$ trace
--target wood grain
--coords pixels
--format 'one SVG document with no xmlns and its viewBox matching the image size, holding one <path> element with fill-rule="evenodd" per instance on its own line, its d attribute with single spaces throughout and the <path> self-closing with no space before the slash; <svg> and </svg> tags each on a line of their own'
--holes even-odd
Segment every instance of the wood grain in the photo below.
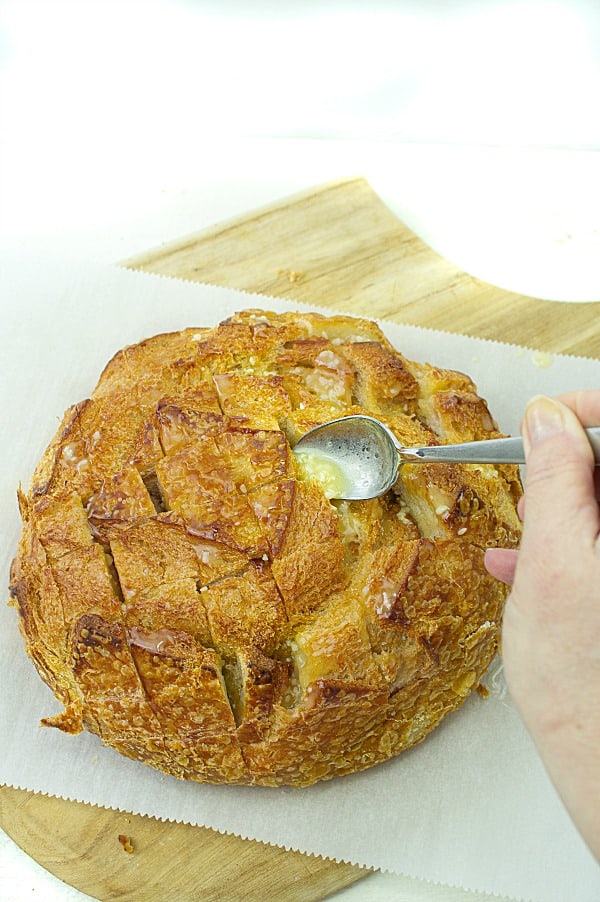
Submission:
<svg viewBox="0 0 600 902">
<path fill-rule="evenodd" d="M 393 216 L 363 179 L 354 179 L 329 184 L 125 261 L 130 268 L 302 301 L 333 309 L 519 344 L 545 351 L 600 357 L 600 303 L 581 304 L 547 302 L 507 292 L 471 277 L 437 254 Z M 99 900 L 202 900 L 312 902 L 362 878 L 368 871 L 223 835 L 207 829 L 169 823 L 2 787 L 0 791 L 0 826 L 33 858 L 62 880 Z M 133 852 L 129 855 L 118 841 L 119 834 L 132 838 Z"/>
<path fill-rule="evenodd" d="M 348 312 L 491 339 L 511 342 L 550 352 L 600 357 L 600 303 L 548 302 L 505 291 L 470 276 L 436 253 L 393 215 L 362 178 L 330 184 L 154 250 L 125 262 L 131 268 L 306 302 Z"/>
<path fill-rule="evenodd" d="M 133 815 L 3 787 L 0 793 L 0 822 L 18 844 L 51 873 L 95 898 L 128 902 L 153 902 L 166 900 L 215 902 L 232 901 L 263 902 L 267 899 L 285 902 L 312 902 L 361 878 L 367 872 L 358 868 L 292 852 L 210 830 Z M 126 852 L 119 836 L 130 841 L 132 852 Z"/>
</svg>

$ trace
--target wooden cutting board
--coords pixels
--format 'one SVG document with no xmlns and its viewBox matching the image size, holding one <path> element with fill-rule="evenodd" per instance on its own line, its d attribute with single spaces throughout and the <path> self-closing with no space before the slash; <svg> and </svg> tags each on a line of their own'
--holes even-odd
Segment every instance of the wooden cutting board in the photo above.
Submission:
<svg viewBox="0 0 600 902">
<path fill-rule="evenodd" d="M 600 358 L 600 302 L 583 304 L 544 302 L 502 290 L 470 277 L 434 252 L 392 215 L 362 178 L 329 184 L 125 261 L 130 268 L 297 300 L 347 312 L 520 344 L 551 353 L 561 352 Z M 181 824 L 173 824 L 2 787 L 0 791 L 0 826 L 35 860 L 61 879 L 99 900 L 149 900 L 261 902 L 266 899 L 305 902 L 319 899 L 362 878 L 368 871 Z M 134 852 L 126 853 L 118 836 L 130 838 Z"/>
</svg>

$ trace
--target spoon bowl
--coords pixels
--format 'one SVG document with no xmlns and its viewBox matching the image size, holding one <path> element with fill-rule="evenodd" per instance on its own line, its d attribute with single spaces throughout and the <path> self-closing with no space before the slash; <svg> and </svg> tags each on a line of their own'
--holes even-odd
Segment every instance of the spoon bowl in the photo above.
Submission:
<svg viewBox="0 0 600 902">
<path fill-rule="evenodd" d="M 392 432 L 383 424 L 374 418 L 364 415 L 350 415 L 317 426 L 301 437 L 294 447 L 294 452 L 305 470 L 327 484 L 329 497 L 347 500 L 364 500 L 385 494 L 396 481 L 400 464 L 399 448 Z"/>
</svg>

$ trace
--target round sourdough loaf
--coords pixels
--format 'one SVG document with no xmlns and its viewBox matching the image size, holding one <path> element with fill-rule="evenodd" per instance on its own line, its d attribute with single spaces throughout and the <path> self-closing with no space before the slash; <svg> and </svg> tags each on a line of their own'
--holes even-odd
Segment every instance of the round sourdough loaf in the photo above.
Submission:
<svg viewBox="0 0 600 902">
<path fill-rule="evenodd" d="M 314 425 L 348 413 L 365 412 L 384 421 L 404 445 L 448 443 L 499 436 L 492 417 L 468 376 L 404 359 L 371 321 L 351 317 L 247 310 L 216 326 L 155 336 L 118 352 L 106 367 L 92 396 L 69 409 L 35 472 L 28 494 L 18 493 L 24 528 L 11 575 L 11 591 L 29 656 L 65 710 L 43 722 L 73 734 L 85 728 L 123 754 L 181 778 L 201 781 L 301 786 L 375 765 L 420 741 L 477 686 L 495 652 L 506 589 L 486 573 L 482 555 L 488 546 L 516 547 L 521 532 L 515 506 L 522 491 L 515 466 L 405 465 L 389 494 L 366 502 L 329 501 L 319 483 L 303 474 L 291 451 L 297 438 Z"/>
</svg>

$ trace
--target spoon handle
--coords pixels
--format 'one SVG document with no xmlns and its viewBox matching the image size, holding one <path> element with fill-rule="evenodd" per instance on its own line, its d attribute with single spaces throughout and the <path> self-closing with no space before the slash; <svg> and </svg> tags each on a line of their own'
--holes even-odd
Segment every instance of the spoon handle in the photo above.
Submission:
<svg viewBox="0 0 600 902">
<path fill-rule="evenodd" d="M 399 448 L 399 455 L 401 462 L 497 463 L 504 463 L 521 464 L 525 463 L 525 458 L 522 439 L 518 437 L 512 437 L 438 446 L 425 447 L 413 449 Z M 585 430 L 595 456 L 596 466 L 600 465 L 600 426 Z"/>
</svg>

